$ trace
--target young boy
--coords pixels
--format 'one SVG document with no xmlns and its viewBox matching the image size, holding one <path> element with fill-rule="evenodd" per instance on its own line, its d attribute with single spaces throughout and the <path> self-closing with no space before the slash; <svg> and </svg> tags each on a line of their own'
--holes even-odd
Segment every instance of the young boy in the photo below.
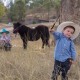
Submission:
<svg viewBox="0 0 80 80">
<path fill-rule="evenodd" d="M 10 44 L 11 39 L 9 35 L 9 31 L 7 31 L 4 27 L 1 32 L 1 36 L 0 41 L 1 42 L 5 44 L 4 46 L 6 50 L 9 46 L 11 49 L 11 42 Z"/>
<path fill-rule="evenodd" d="M 54 60 L 55 58 L 54 62 L 55 60 L 54 65 L 54 69 L 52 73 L 52 80 L 57 80 L 57 78 L 60 73 L 61 72 L 62 72 L 61 75 L 61 80 L 68 80 L 67 73 L 70 68 L 72 63 L 75 61 L 76 57 L 76 53 L 74 45 L 73 40 L 74 39 L 78 36 L 80 29 L 77 30 L 78 27 L 79 29 L 79 26 L 72 22 L 69 21 L 65 22 L 64 22 L 59 25 L 56 32 L 52 30 L 49 31 L 53 34 L 56 41 L 56 44 L 54 54 Z"/>
</svg>

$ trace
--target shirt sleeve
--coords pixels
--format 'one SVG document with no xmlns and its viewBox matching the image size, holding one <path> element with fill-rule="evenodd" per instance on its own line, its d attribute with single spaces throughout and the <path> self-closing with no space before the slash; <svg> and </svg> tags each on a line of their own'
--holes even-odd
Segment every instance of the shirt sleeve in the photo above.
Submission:
<svg viewBox="0 0 80 80">
<path fill-rule="evenodd" d="M 8 40 L 11 41 L 11 37 L 12 36 L 8 35 Z"/>
<path fill-rule="evenodd" d="M 56 40 L 60 38 L 61 33 L 57 32 L 53 32 L 53 35 Z"/>
<path fill-rule="evenodd" d="M 76 52 L 75 47 L 73 41 L 71 43 L 71 56 L 74 61 L 76 58 Z"/>
<path fill-rule="evenodd" d="M 5 40 L 1 35 L 0 41 L 1 40 Z"/>
</svg>

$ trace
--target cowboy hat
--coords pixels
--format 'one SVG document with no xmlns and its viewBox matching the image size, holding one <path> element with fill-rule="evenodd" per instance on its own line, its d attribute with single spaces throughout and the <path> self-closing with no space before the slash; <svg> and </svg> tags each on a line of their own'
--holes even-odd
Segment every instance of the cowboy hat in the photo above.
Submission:
<svg viewBox="0 0 80 80">
<path fill-rule="evenodd" d="M 0 34 L 4 33 L 8 34 L 10 32 L 4 28 L 3 28 L 0 33 L 2 33 Z"/>
<path fill-rule="evenodd" d="M 80 30 L 80 26 L 75 23 L 70 21 L 65 21 L 67 22 L 63 22 L 58 26 L 57 31 L 58 32 L 62 32 L 65 27 L 68 26 L 73 26 L 75 29 L 75 31 L 71 38 L 73 41 L 76 37 L 77 39 L 78 34 L 79 36 Z"/>
</svg>

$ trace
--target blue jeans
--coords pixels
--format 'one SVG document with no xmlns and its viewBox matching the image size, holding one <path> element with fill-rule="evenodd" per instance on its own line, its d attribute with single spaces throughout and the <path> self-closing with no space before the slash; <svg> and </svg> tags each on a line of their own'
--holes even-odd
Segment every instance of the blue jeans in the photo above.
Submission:
<svg viewBox="0 0 80 80">
<path fill-rule="evenodd" d="M 61 71 L 61 80 L 68 80 L 67 73 L 71 66 L 70 59 L 71 58 L 68 59 L 64 62 L 62 62 L 55 60 L 54 67 L 54 69 L 52 73 L 52 80 L 57 80 L 58 74 L 59 76 Z"/>
</svg>

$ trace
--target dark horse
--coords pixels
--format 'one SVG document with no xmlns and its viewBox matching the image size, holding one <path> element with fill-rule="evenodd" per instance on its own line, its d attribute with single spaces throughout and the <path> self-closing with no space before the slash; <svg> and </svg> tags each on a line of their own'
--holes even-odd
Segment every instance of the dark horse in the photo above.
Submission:
<svg viewBox="0 0 80 80">
<path fill-rule="evenodd" d="M 47 26 L 41 25 L 39 25 L 33 29 L 21 24 L 22 23 L 16 22 L 18 23 L 13 23 L 14 26 L 12 27 L 14 28 L 13 31 L 14 34 L 19 33 L 21 38 L 23 42 L 23 46 L 25 50 L 27 47 L 27 42 L 30 41 L 36 41 L 41 38 L 42 40 L 42 47 L 43 49 L 45 44 L 46 45 L 49 47 L 49 43 L 48 43 L 50 35 L 49 36 L 49 31 Z"/>
</svg>

